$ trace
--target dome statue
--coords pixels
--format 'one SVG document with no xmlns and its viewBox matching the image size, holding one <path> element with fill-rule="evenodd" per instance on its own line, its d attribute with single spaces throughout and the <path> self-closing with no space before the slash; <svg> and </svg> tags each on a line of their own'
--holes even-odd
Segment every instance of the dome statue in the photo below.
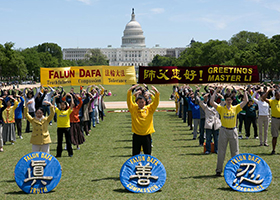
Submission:
<svg viewBox="0 0 280 200">
<path fill-rule="evenodd" d="M 128 22 L 125 28 L 123 37 L 122 38 L 122 43 L 121 47 L 146 47 L 145 43 L 145 39 L 141 26 L 135 19 L 134 8 L 132 10 L 131 18 L 130 22 Z"/>
</svg>

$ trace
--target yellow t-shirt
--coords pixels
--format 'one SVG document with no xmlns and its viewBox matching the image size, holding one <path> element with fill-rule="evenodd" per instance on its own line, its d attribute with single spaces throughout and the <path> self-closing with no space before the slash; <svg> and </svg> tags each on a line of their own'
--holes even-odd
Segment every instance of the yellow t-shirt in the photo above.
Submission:
<svg viewBox="0 0 280 200">
<path fill-rule="evenodd" d="M 133 102 L 132 97 L 132 92 L 129 90 L 127 93 L 127 105 L 129 110 L 131 114 L 132 124 L 132 132 L 138 135 L 146 135 L 151 134 L 155 132 L 153 124 L 153 114 L 155 111 L 159 103 L 159 93 L 156 93 L 154 101 L 150 104 L 142 109 L 139 109 L 137 104 Z"/>
<path fill-rule="evenodd" d="M 72 110 L 70 108 L 65 111 L 60 110 L 57 108 L 56 107 L 55 111 L 57 115 L 57 127 L 60 128 L 69 128 L 70 126 L 70 115 L 72 112 Z"/>
<path fill-rule="evenodd" d="M 269 104 L 271 108 L 271 116 L 273 117 L 280 118 L 280 100 L 276 100 L 276 99 L 273 100 L 269 99 Z"/>
<path fill-rule="evenodd" d="M 236 125 L 236 120 L 237 114 L 243 109 L 239 106 L 241 105 L 239 104 L 235 106 L 232 106 L 232 104 L 230 109 L 228 109 L 225 104 L 225 106 L 222 106 L 218 105 L 216 110 L 217 110 L 221 117 L 221 122 L 223 127 L 228 128 L 234 128 Z"/>
</svg>

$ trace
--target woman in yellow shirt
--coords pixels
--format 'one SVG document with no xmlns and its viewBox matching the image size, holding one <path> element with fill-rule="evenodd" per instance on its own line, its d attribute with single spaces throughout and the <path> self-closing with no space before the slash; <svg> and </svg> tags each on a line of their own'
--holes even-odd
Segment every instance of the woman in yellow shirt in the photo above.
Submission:
<svg viewBox="0 0 280 200">
<path fill-rule="evenodd" d="M 60 108 L 55 107 L 55 112 L 57 115 L 57 152 L 56 157 L 61 157 L 62 149 L 63 134 L 65 134 L 66 145 L 67 145 L 68 156 L 72 157 L 73 155 L 73 150 L 71 144 L 70 122 L 70 114 L 72 113 L 74 104 L 73 98 L 71 94 L 69 93 L 68 93 L 65 95 L 71 97 L 71 105 L 68 109 L 68 104 L 66 101 L 62 101 L 60 104 Z M 61 95 L 59 94 L 53 97 L 53 105 L 55 105 L 55 99 Z"/>
</svg>

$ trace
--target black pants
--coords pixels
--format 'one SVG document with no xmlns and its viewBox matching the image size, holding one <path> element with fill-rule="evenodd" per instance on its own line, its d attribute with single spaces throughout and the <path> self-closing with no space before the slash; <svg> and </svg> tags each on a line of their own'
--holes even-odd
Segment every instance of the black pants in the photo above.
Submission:
<svg viewBox="0 0 280 200">
<path fill-rule="evenodd" d="M 30 129 L 30 123 L 27 119 L 26 122 L 27 120 L 26 125 L 26 132 L 25 130 L 26 133 L 31 132 L 32 132 Z M 31 117 L 35 117 L 35 112 L 29 112 L 29 113 Z"/>
<path fill-rule="evenodd" d="M 57 152 L 56 157 L 61 157 L 62 150 L 63 134 L 65 134 L 65 138 L 67 147 L 68 155 L 71 156 L 73 155 L 73 152 L 71 144 L 71 137 L 70 128 L 57 128 Z"/>
<path fill-rule="evenodd" d="M 256 117 L 246 117 L 245 122 L 246 133 L 246 137 L 250 137 L 250 130 L 251 124 L 253 124 L 254 132 L 254 137 L 257 137 L 258 136 L 257 129 L 256 121 Z"/>
<path fill-rule="evenodd" d="M 18 134 L 18 136 L 21 136 L 22 134 L 22 119 L 15 119 L 15 123 Z"/>
<path fill-rule="evenodd" d="M 151 135 L 149 134 L 150 135 L 141 136 L 134 133 L 133 135 L 132 148 L 132 152 L 133 156 L 139 154 L 140 154 L 141 148 L 142 145 L 143 147 L 144 154 L 148 154 L 151 155 L 152 148 L 151 147 Z"/>
<path fill-rule="evenodd" d="M 238 115 L 239 123 L 239 133 L 243 132 L 242 131 L 242 127 L 243 123 L 246 125 L 245 119 L 246 121 L 245 117 L 247 116 L 239 113 Z M 245 129 L 246 131 L 246 127 L 245 125 Z"/>
</svg>

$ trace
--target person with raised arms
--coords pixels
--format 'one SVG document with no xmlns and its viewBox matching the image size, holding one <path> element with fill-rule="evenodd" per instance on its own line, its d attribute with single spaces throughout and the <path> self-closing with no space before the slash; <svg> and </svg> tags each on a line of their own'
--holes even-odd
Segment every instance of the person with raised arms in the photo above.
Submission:
<svg viewBox="0 0 280 200">
<path fill-rule="evenodd" d="M 245 97 L 241 103 L 236 105 L 237 106 L 232 106 L 233 97 L 232 94 L 225 94 L 224 98 L 225 100 L 226 105 L 224 106 L 219 105 L 215 102 L 215 98 L 217 94 L 221 91 L 222 86 L 218 86 L 214 93 L 211 97 L 210 101 L 210 105 L 214 107 L 218 112 L 220 114 L 221 120 L 221 125 L 222 125 L 220 129 L 218 143 L 218 152 L 217 161 L 216 176 L 221 176 L 224 161 L 228 142 L 230 146 L 231 156 L 232 157 L 239 154 L 238 133 L 236 126 L 236 119 L 237 115 L 247 103 L 248 101 L 248 95 L 246 90 L 244 93 L 244 97 Z"/>
<path fill-rule="evenodd" d="M 156 110 L 156 109 L 159 104 L 159 99 L 160 93 L 153 85 L 152 88 L 155 92 L 155 97 L 154 101 L 150 104 L 146 106 L 146 101 L 144 96 L 140 95 L 136 98 L 135 102 L 132 101 L 132 90 L 138 86 L 139 84 L 133 86 L 128 90 L 127 95 L 127 105 L 129 110 L 131 114 L 132 124 L 133 139 L 132 144 L 132 154 L 133 156 L 139 154 L 141 150 L 141 146 L 143 146 L 143 148 L 144 154 L 148 154 L 151 155 L 152 148 L 151 147 L 151 134 L 155 132 L 154 126 L 153 123 L 153 115 Z"/>
</svg>

